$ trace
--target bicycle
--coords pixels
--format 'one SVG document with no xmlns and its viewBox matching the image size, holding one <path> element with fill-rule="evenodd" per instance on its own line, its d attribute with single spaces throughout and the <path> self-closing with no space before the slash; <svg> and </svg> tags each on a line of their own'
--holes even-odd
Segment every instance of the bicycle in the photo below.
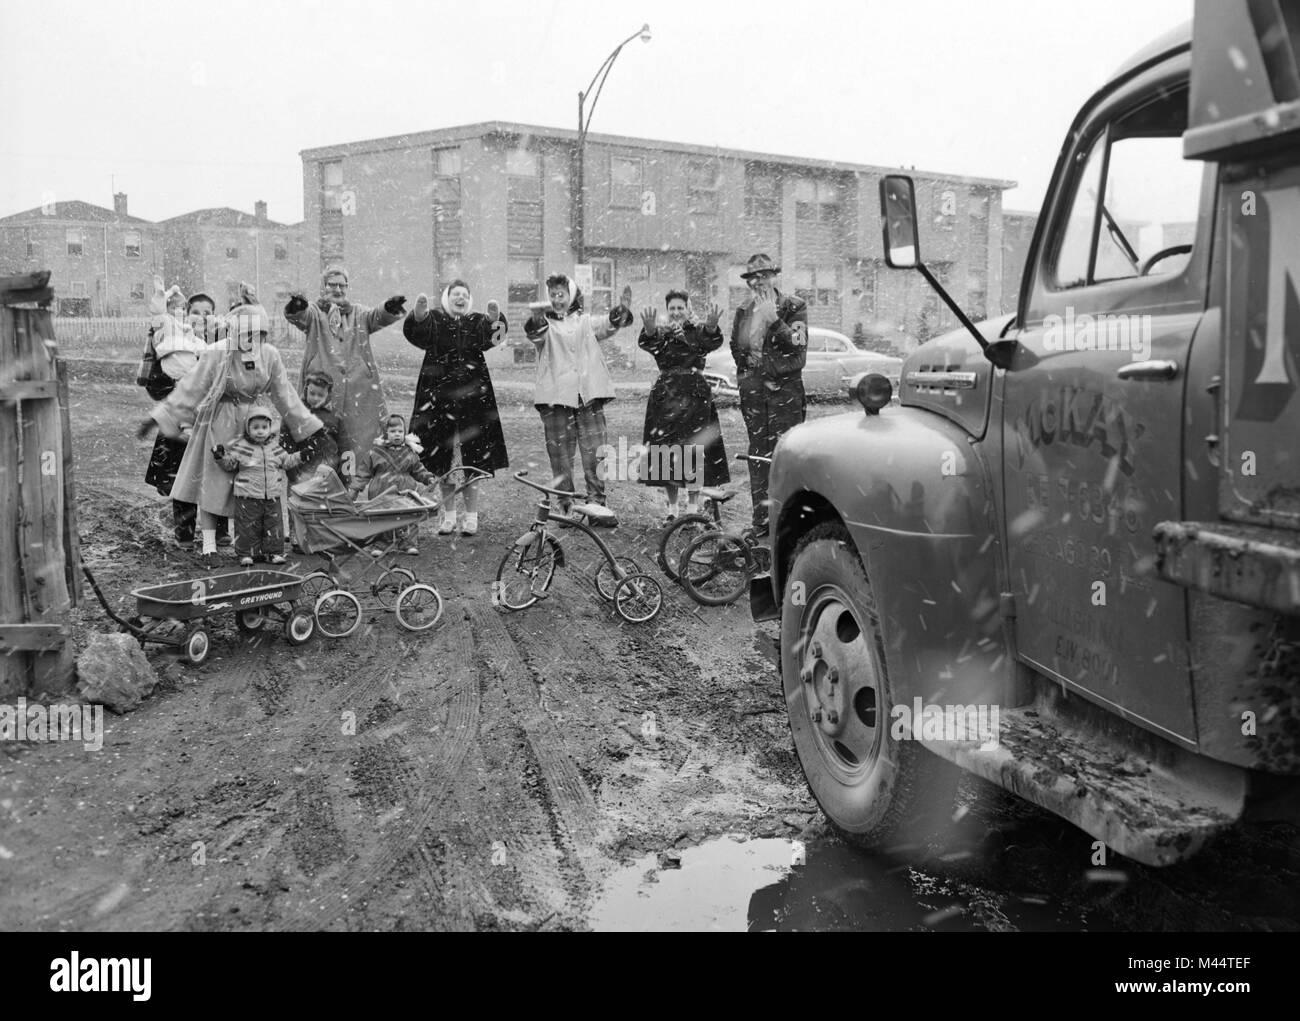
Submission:
<svg viewBox="0 0 1300 1021">
<path fill-rule="evenodd" d="M 588 502 L 585 495 L 547 487 L 526 478 L 527 471 L 514 472 L 514 479 L 544 494 L 536 506 L 536 515 L 528 530 L 517 538 L 506 551 L 499 565 L 494 583 L 493 602 L 512 611 L 525 609 L 548 597 L 556 568 L 564 565 L 563 547 L 557 536 L 546 527 L 550 519 L 575 528 L 593 540 L 603 557 L 593 580 L 598 593 L 604 600 L 612 602 L 621 618 L 631 623 L 641 623 L 653 619 L 662 608 L 663 594 L 660 584 L 632 558 L 617 556 L 586 522 L 613 515 L 605 506 Z M 568 513 L 553 513 L 549 496 L 572 501 Z"/>
<path fill-rule="evenodd" d="M 750 578 L 770 571 L 770 549 L 765 539 L 751 529 L 741 533 L 717 530 L 705 532 L 690 543 L 682 553 L 679 562 L 680 583 L 690 597 L 702 605 L 716 606 L 728 605 L 748 591 Z M 753 455 L 736 455 L 735 459 L 770 464 L 772 459 Z"/>
<path fill-rule="evenodd" d="M 678 568 L 682 552 L 702 533 L 722 530 L 720 507 L 737 495 L 735 491 L 716 487 L 705 487 L 700 490 L 702 502 L 702 511 L 689 513 L 678 517 L 662 531 L 658 548 L 657 561 L 664 574 L 673 582 L 680 583 Z"/>
</svg>

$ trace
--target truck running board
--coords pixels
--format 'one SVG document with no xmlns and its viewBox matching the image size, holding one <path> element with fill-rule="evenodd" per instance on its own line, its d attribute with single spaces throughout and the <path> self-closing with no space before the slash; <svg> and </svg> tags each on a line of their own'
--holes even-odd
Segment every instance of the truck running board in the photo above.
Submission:
<svg viewBox="0 0 1300 1021">
<path fill-rule="evenodd" d="M 1279 529 L 1225 522 L 1189 522 L 1167 521 L 1155 525 L 1154 534 L 1157 551 L 1157 574 L 1165 580 L 1221 598 L 1293 616 L 1300 613 L 1300 535 Z"/>
<path fill-rule="evenodd" d="M 996 742 L 924 741 L 929 750 L 1039 806 L 1065 818 L 1118 853 L 1145 865 L 1168 865 L 1196 853 L 1208 840 L 1230 829 L 1243 812 L 1246 790 L 1245 772 L 1186 753 L 1177 754 L 1165 764 L 1082 723 L 1064 719 L 1041 697 L 1038 703 L 1000 712 Z"/>
</svg>

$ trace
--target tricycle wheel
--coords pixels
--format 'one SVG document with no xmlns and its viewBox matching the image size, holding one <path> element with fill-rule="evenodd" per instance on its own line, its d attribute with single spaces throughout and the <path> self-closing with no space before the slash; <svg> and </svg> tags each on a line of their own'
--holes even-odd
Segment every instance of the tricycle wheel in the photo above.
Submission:
<svg viewBox="0 0 1300 1021">
<path fill-rule="evenodd" d="M 408 569 L 396 566 L 385 571 L 370 585 L 372 594 L 383 608 L 387 610 L 393 609 L 398 597 L 405 588 L 416 583 L 416 577 L 413 572 Z"/>
<path fill-rule="evenodd" d="M 552 582 L 559 559 L 559 543 L 549 536 L 534 534 L 522 545 L 512 545 L 508 547 L 499 565 L 493 589 L 493 603 L 511 610 L 520 610 L 531 606 L 546 594 Z"/>
<path fill-rule="evenodd" d="M 703 514 L 688 514 L 677 518 L 661 534 L 658 550 L 658 564 L 671 581 L 679 582 L 678 569 L 682 551 L 703 532 L 718 530 L 718 526 L 711 516 Z"/>
<path fill-rule="evenodd" d="M 410 631 L 418 632 L 427 630 L 437 624 L 443 612 L 443 603 L 440 595 L 436 589 L 426 584 L 415 584 L 404 589 L 398 597 L 395 606 L 397 620 L 400 625 Z"/>
<path fill-rule="evenodd" d="M 314 615 L 305 609 L 295 608 L 286 622 L 284 632 L 286 640 L 292 645 L 297 646 L 306 643 L 314 633 L 316 624 Z"/>
<path fill-rule="evenodd" d="M 747 591 L 750 577 L 755 573 L 753 560 L 745 541 L 724 531 L 703 533 L 682 552 L 679 569 L 679 580 L 687 594 L 701 605 L 716 606 L 729 605 Z"/>
<path fill-rule="evenodd" d="M 349 591 L 342 589 L 335 589 L 320 596 L 315 604 L 314 613 L 316 624 L 322 633 L 331 638 L 342 638 L 351 635 L 360 625 L 361 611 L 359 600 Z"/>
<path fill-rule="evenodd" d="M 640 623 L 653 619 L 660 611 L 663 601 L 662 589 L 658 581 L 648 573 L 630 574 L 619 580 L 614 590 L 613 599 L 618 614 L 625 620 L 632 623 Z"/>
<path fill-rule="evenodd" d="M 621 578 L 617 576 L 613 566 L 608 560 L 602 559 L 595 573 L 594 582 L 601 597 L 608 601 L 613 600 L 616 587 Z M 644 573 L 642 568 L 634 559 L 623 556 L 615 556 L 615 561 L 625 576 Z"/>
<path fill-rule="evenodd" d="M 184 656 L 194 665 L 198 665 L 204 662 L 208 656 L 210 649 L 210 643 L 207 631 L 202 625 L 192 625 L 186 633 L 183 643 Z"/>
<path fill-rule="evenodd" d="M 236 623 L 239 630 L 246 633 L 252 633 L 261 630 L 266 623 L 266 619 L 261 610 L 257 609 L 240 610 L 236 615 Z"/>
</svg>

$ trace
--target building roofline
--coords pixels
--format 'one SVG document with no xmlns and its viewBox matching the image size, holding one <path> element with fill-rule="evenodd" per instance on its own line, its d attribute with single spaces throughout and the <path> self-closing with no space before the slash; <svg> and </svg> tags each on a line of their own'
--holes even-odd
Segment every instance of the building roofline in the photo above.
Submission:
<svg viewBox="0 0 1300 1021">
<path fill-rule="evenodd" d="M 211 227 L 219 229 L 228 229 L 235 225 L 199 222 L 197 218 L 207 214 L 217 214 L 232 213 L 252 221 L 246 225 L 240 225 L 240 229 L 262 226 L 278 229 L 287 229 L 289 225 L 269 219 L 257 220 L 255 213 L 250 213 L 230 207 L 206 207 L 160 220 L 158 225 L 178 225 L 182 223 L 198 227 Z"/>
<path fill-rule="evenodd" d="M 1016 187 L 1018 182 L 1012 180 L 913 170 L 897 167 L 808 158 L 727 148 L 596 133 L 588 133 L 587 140 L 592 143 L 707 156 L 722 156 L 750 161 L 794 165 L 813 169 L 874 174 L 906 172 L 917 178 L 980 185 L 1005 190 Z M 576 143 L 578 131 L 499 121 L 489 121 L 434 130 L 357 141 L 301 150 L 299 154 L 304 162 L 358 154 L 404 149 L 468 140 L 494 134 L 511 135 L 529 135 L 555 141 Z"/>
<path fill-rule="evenodd" d="M 55 202 L 55 215 L 47 215 L 42 212 L 43 207 L 39 206 L 0 217 L 0 223 L 31 222 L 92 224 L 101 225 L 107 224 L 128 225 L 157 226 L 157 222 L 129 214 L 119 214 L 114 210 L 83 200 L 71 199 Z M 93 218 L 65 215 L 57 210 L 59 206 L 75 206 L 87 207 L 105 215 Z"/>
</svg>

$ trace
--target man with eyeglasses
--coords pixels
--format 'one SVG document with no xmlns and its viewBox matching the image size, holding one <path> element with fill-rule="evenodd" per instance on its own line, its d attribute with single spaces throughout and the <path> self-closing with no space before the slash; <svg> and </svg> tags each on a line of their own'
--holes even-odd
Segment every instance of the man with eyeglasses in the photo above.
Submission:
<svg viewBox="0 0 1300 1021">
<path fill-rule="evenodd" d="M 731 351 L 736 364 L 741 411 L 747 427 L 750 456 L 770 458 L 781 434 L 804 420 L 806 402 L 802 376 L 807 350 L 807 305 L 800 297 L 782 294 L 777 286 L 780 269 L 767 254 L 759 253 L 749 258 L 743 277 L 752 293 L 736 311 L 731 334 Z M 752 502 L 752 532 L 760 539 L 767 537 L 769 510 L 767 499 L 769 464 L 751 461 L 749 467 Z"/>
</svg>

